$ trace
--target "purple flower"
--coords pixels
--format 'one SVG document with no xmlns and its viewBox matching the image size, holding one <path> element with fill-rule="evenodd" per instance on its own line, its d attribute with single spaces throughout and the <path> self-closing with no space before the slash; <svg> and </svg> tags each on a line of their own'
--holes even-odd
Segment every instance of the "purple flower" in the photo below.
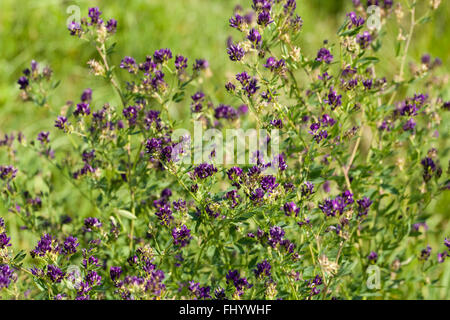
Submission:
<svg viewBox="0 0 450 320">
<path fill-rule="evenodd" d="M 94 217 L 89 217 L 84 220 L 84 225 L 85 229 L 87 232 L 91 232 L 96 229 L 98 229 L 102 227 L 102 224 L 99 219 L 98 219 Z"/>
<path fill-rule="evenodd" d="M 333 110 L 337 107 L 341 106 L 342 104 L 342 95 L 337 95 L 337 93 L 332 86 L 330 89 L 326 100 L 325 98 L 324 102 L 329 104 L 330 105 L 332 110 Z"/>
<path fill-rule="evenodd" d="M 91 24 L 93 25 L 98 24 L 102 24 L 103 21 L 100 18 L 100 16 L 102 12 L 100 12 L 98 7 L 92 7 L 94 8 L 89 8 L 88 15 L 91 19 Z"/>
<path fill-rule="evenodd" d="M 373 84 L 373 80 L 371 79 L 366 79 L 362 81 L 363 85 L 364 85 L 365 89 L 370 90 L 372 89 Z"/>
<path fill-rule="evenodd" d="M 170 49 L 161 49 L 155 51 L 153 56 L 154 60 L 154 62 L 158 64 L 162 64 L 172 59 L 172 53 Z"/>
<path fill-rule="evenodd" d="M 449 239 L 445 238 L 444 243 L 445 246 L 449 249 L 450 249 L 450 237 Z"/>
<path fill-rule="evenodd" d="M 190 229 L 187 228 L 186 225 L 184 225 L 180 227 L 182 228 L 174 228 L 172 231 L 172 236 L 174 240 L 175 245 L 179 245 L 180 247 L 184 247 L 189 244 L 189 243 L 192 238 L 191 234 L 190 233 Z"/>
<path fill-rule="evenodd" d="M 282 129 L 283 127 L 283 123 L 281 119 L 275 119 L 271 121 L 270 124 L 276 128 Z"/>
<path fill-rule="evenodd" d="M 101 284 L 101 279 L 103 278 L 99 275 L 98 275 L 96 271 L 91 271 L 86 275 L 85 279 L 87 283 L 91 286 L 97 286 Z"/>
<path fill-rule="evenodd" d="M 307 180 L 302 186 L 301 190 L 302 196 L 307 197 L 313 194 L 314 192 L 314 184 L 313 184 Z"/>
<path fill-rule="evenodd" d="M 442 263 L 444 262 L 446 257 L 449 255 L 448 252 L 444 251 L 446 252 L 438 253 L 437 256 L 438 263 Z"/>
<path fill-rule="evenodd" d="M 62 281 L 65 275 L 65 273 L 63 273 L 61 269 L 56 266 L 52 265 L 48 265 L 47 268 L 47 275 L 50 279 L 52 282 L 59 283 Z"/>
<path fill-rule="evenodd" d="M 199 71 L 207 69 L 209 66 L 209 64 L 207 60 L 201 59 L 196 59 L 196 60 L 193 66 L 193 70 L 195 71 Z"/>
<path fill-rule="evenodd" d="M 367 257 L 370 262 L 376 263 L 378 259 L 378 254 L 376 252 L 372 251 L 368 256 L 369 257 Z"/>
<path fill-rule="evenodd" d="M 186 209 L 186 201 L 182 199 L 178 199 L 177 201 L 173 201 L 173 207 L 175 211 L 182 211 Z"/>
<path fill-rule="evenodd" d="M 248 112 L 248 106 L 245 104 L 243 104 L 238 107 L 238 112 L 240 115 L 244 115 L 245 114 Z"/>
<path fill-rule="evenodd" d="M 236 90 L 236 86 L 232 83 L 231 82 L 227 82 L 225 86 L 225 87 L 227 91 L 227 92 L 232 93 Z"/>
<path fill-rule="evenodd" d="M 19 84 L 21 90 L 23 90 L 27 88 L 29 84 L 29 81 L 27 77 L 23 76 L 22 76 L 18 79 L 17 83 Z"/>
<path fill-rule="evenodd" d="M 406 123 L 403 126 L 403 130 L 406 131 L 414 131 L 414 129 L 416 125 L 416 123 L 413 118 L 409 118 L 411 119 L 408 119 Z"/>
<path fill-rule="evenodd" d="M 228 192 L 227 192 L 225 197 L 232 202 L 231 207 L 234 208 L 238 205 L 238 201 L 240 197 L 240 196 L 237 191 L 238 190 L 232 190 Z"/>
<path fill-rule="evenodd" d="M 421 252 L 419 259 L 420 260 L 426 261 L 430 257 L 432 249 L 428 244 L 427 248 L 423 249 Z"/>
<path fill-rule="evenodd" d="M 425 231 L 428 230 L 429 227 L 428 226 L 425 222 L 419 222 L 412 225 L 413 229 L 417 232 L 419 232 L 422 227 Z"/>
<path fill-rule="evenodd" d="M 332 126 L 337 122 L 327 114 L 323 114 L 320 120 L 323 126 Z"/>
<path fill-rule="evenodd" d="M 278 185 L 278 183 L 276 183 L 276 179 L 274 176 L 270 175 L 267 175 L 263 177 L 261 181 L 261 188 L 266 191 L 268 192 L 272 192 Z"/>
<path fill-rule="evenodd" d="M 108 32 L 108 33 L 112 34 L 116 33 L 117 27 L 117 21 L 114 19 L 109 19 L 106 24 L 106 28 Z"/>
<path fill-rule="evenodd" d="M 259 32 L 256 29 L 252 28 L 249 33 L 247 37 L 248 40 L 254 44 L 257 45 L 259 44 L 261 40 L 261 36 Z"/>
<path fill-rule="evenodd" d="M 174 219 L 170 206 L 166 205 L 161 206 L 157 212 L 156 211 L 156 216 L 158 217 L 161 222 L 161 225 L 164 225 L 169 226 Z"/>
<path fill-rule="evenodd" d="M 90 103 L 92 99 L 92 89 L 88 88 L 84 90 L 81 96 L 81 101 L 84 103 Z"/>
<path fill-rule="evenodd" d="M 258 86 L 258 82 L 256 78 L 254 78 L 250 80 L 247 85 L 243 87 L 243 89 L 247 94 L 247 95 L 249 98 L 255 94 L 260 87 Z"/>
<path fill-rule="evenodd" d="M 262 11 L 258 16 L 257 20 L 257 24 L 261 25 L 261 26 L 265 27 L 273 22 L 273 21 L 269 12 L 267 11 Z"/>
<path fill-rule="evenodd" d="M 274 168 L 278 168 L 278 170 L 283 171 L 285 171 L 288 167 L 283 154 L 279 154 L 275 156 L 272 163 L 272 167 Z"/>
<path fill-rule="evenodd" d="M 137 121 L 138 111 L 137 107 L 135 106 L 130 106 L 126 108 L 124 108 L 122 112 L 124 117 L 128 120 L 130 126 L 131 126 L 135 125 Z"/>
<path fill-rule="evenodd" d="M 138 67 L 134 58 L 127 56 L 123 58 L 120 65 L 120 68 L 127 70 L 129 73 L 136 74 L 138 70 Z"/>
<path fill-rule="evenodd" d="M 146 153 L 152 154 L 157 151 L 159 151 L 162 145 L 162 143 L 161 139 L 156 138 L 152 138 L 147 140 L 145 148 L 146 148 Z"/>
<path fill-rule="evenodd" d="M 72 22 L 68 24 L 68 30 L 70 31 L 70 35 L 75 36 L 75 35 L 80 37 L 82 33 L 82 29 L 80 24 L 74 21 L 72 21 Z"/>
<path fill-rule="evenodd" d="M 194 168 L 194 170 L 191 174 L 191 176 L 194 180 L 196 178 L 201 179 L 205 179 L 213 175 L 217 172 L 217 168 L 216 168 L 211 164 L 205 163 L 203 163 Z"/>
<path fill-rule="evenodd" d="M 198 102 L 203 99 L 205 95 L 204 94 L 203 92 L 200 91 L 196 92 L 192 97 L 191 95 L 191 99 L 195 102 Z"/>
<path fill-rule="evenodd" d="M 261 279 L 267 276 L 268 277 L 272 276 L 271 275 L 271 267 L 270 263 L 266 260 L 265 260 L 260 263 L 257 264 L 256 269 L 254 269 L 255 276 L 260 279 Z"/>
<path fill-rule="evenodd" d="M 245 51 L 237 44 L 232 44 L 232 45 L 228 47 L 227 52 L 231 61 L 241 61 L 245 54 Z"/>
<path fill-rule="evenodd" d="M 257 202 L 261 201 L 264 197 L 265 193 L 263 189 L 259 188 L 258 188 L 251 192 L 250 199 L 253 201 Z"/>
<path fill-rule="evenodd" d="M 364 18 L 360 17 L 357 16 L 355 12 L 351 11 L 353 12 L 348 13 L 347 16 L 349 18 L 350 22 L 348 27 L 349 29 L 353 27 L 355 27 L 355 28 L 363 25 L 365 21 Z"/>
<path fill-rule="evenodd" d="M 73 254 L 77 252 L 77 248 L 79 245 L 78 240 L 76 237 L 70 236 L 66 238 L 63 245 L 63 251 L 65 255 Z"/>
<path fill-rule="evenodd" d="M 238 118 L 238 114 L 237 110 L 230 106 L 221 104 L 213 111 L 215 111 L 214 115 L 216 119 L 222 119 L 233 120 Z"/>
<path fill-rule="evenodd" d="M 208 286 L 204 287 L 200 287 L 200 283 L 197 283 L 193 281 L 190 281 L 189 284 L 189 288 L 188 286 L 189 291 L 194 294 L 197 299 L 209 299 L 211 298 L 210 293 L 211 288 Z"/>
<path fill-rule="evenodd" d="M 328 64 L 332 62 L 333 58 L 333 54 L 332 56 L 329 50 L 325 48 L 321 48 L 318 52 L 316 59 L 316 61 L 320 61 L 324 62 Z"/>
<path fill-rule="evenodd" d="M 175 60 L 175 66 L 178 71 L 182 71 L 186 69 L 187 67 L 187 65 L 188 59 L 184 57 L 181 55 L 176 55 Z"/>
<path fill-rule="evenodd" d="M 67 122 L 67 118 L 63 116 L 58 116 L 56 120 L 55 121 L 55 127 L 60 129 L 63 130 L 65 129 Z"/>
<path fill-rule="evenodd" d="M 289 202 L 284 204 L 283 209 L 285 213 L 286 216 L 290 216 L 291 214 L 295 214 L 295 216 L 297 216 L 300 210 L 300 208 L 298 208 L 294 202 Z"/>
<path fill-rule="evenodd" d="M 4 288 L 8 288 L 11 282 L 11 280 L 14 280 L 15 275 L 13 269 L 8 265 L 0 265 L 0 289 Z"/>
<path fill-rule="evenodd" d="M 288 15 L 292 15 L 294 12 L 296 8 L 297 4 L 296 5 L 296 0 L 287 0 L 284 6 L 283 5 L 284 11 L 284 12 L 290 14 Z"/>
<path fill-rule="evenodd" d="M 393 5 L 393 0 L 384 0 L 384 8 L 386 9 L 390 9 Z"/>
<path fill-rule="evenodd" d="M 16 169 L 12 166 L 8 166 L 0 165 L 0 179 L 3 180 L 11 180 L 15 178 L 17 173 L 17 169 Z"/>
<path fill-rule="evenodd" d="M 37 137 L 37 140 L 40 141 L 41 144 L 46 144 L 50 142 L 49 135 L 51 133 L 47 132 L 40 132 Z"/>
<path fill-rule="evenodd" d="M 231 167 L 227 172 L 227 173 L 229 180 L 233 181 L 233 185 L 234 185 L 239 182 L 239 177 L 241 177 L 243 173 L 243 170 L 239 167 Z"/>
<path fill-rule="evenodd" d="M 90 115 L 91 111 L 89 105 L 90 104 L 85 103 L 81 103 L 76 105 L 76 110 L 72 113 L 76 116 L 83 115 Z"/>
<path fill-rule="evenodd" d="M 8 237 L 6 233 L 1 233 L 0 236 L 0 249 L 4 249 L 9 246 L 11 246 L 10 241 L 10 237 Z"/>
<path fill-rule="evenodd" d="M 364 215 L 367 215 L 369 208 L 373 202 L 368 198 L 367 197 L 363 197 L 363 199 L 359 200 L 357 200 L 358 208 L 358 216 L 360 217 Z"/>
<path fill-rule="evenodd" d="M 359 33 L 356 37 L 356 43 L 358 43 L 362 49 L 364 49 L 368 48 L 368 47 L 372 41 L 372 38 L 369 31 L 364 31 L 362 35 L 360 34 Z"/>
<path fill-rule="evenodd" d="M 285 234 L 285 232 L 281 227 L 277 226 L 272 226 L 269 231 L 269 235 L 270 235 L 268 240 L 269 246 L 270 244 L 273 248 L 277 247 L 275 246 L 282 241 Z"/>
<path fill-rule="evenodd" d="M 60 252 L 60 249 L 58 244 L 56 240 L 53 239 L 51 235 L 47 234 L 44 234 L 38 242 L 37 246 L 30 253 L 33 258 L 37 256 L 42 257 L 43 257 L 48 253 L 52 253 L 56 254 Z"/>
<path fill-rule="evenodd" d="M 250 285 L 245 277 L 240 278 L 242 277 L 241 276 L 238 270 L 231 270 L 227 273 L 226 278 L 226 280 L 227 284 L 232 283 L 236 289 L 238 294 L 238 295 L 242 295 L 245 288 L 249 288 L 253 287 Z"/>
<path fill-rule="evenodd" d="M 273 57 L 269 57 L 267 60 L 265 65 L 263 66 L 273 71 L 278 71 L 282 70 L 285 66 L 285 62 L 283 59 L 279 60 L 275 60 L 277 59 Z"/>
<path fill-rule="evenodd" d="M 243 24 L 245 23 L 244 19 L 241 15 L 237 14 L 234 15 L 234 16 L 229 19 L 229 23 L 230 27 L 235 28 L 239 30 L 242 30 Z"/>
</svg>

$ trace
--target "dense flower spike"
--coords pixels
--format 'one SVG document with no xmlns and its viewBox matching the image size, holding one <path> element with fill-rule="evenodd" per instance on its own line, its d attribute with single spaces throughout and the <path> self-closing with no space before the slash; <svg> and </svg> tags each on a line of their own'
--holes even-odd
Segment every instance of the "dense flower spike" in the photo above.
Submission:
<svg viewBox="0 0 450 320">
<path fill-rule="evenodd" d="M 9 265 L 0 265 L 0 289 L 4 288 L 8 288 L 11 283 L 11 282 L 15 280 L 15 274 L 13 270 Z"/>
<path fill-rule="evenodd" d="M 240 44 L 233 44 L 228 47 L 227 52 L 231 61 L 241 61 L 245 54 L 244 48 L 243 50 L 239 45 Z"/>
<path fill-rule="evenodd" d="M 174 228 L 172 231 L 172 236 L 175 244 L 181 246 L 179 247 L 184 247 L 189 244 L 189 243 L 192 238 L 190 231 L 184 224 L 181 228 Z"/>
<path fill-rule="evenodd" d="M 194 170 L 191 174 L 191 177 L 194 179 L 206 179 L 206 178 L 211 176 L 218 171 L 217 168 L 214 167 L 214 165 L 206 163 L 203 163 L 194 168 Z"/>
<path fill-rule="evenodd" d="M 53 255 L 57 255 L 60 251 L 60 247 L 56 240 L 50 235 L 48 234 L 44 234 L 38 242 L 37 246 L 30 253 L 33 258 L 36 257 L 43 257 L 47 255 L 48 254 Z"/>
<path fill-rule="evenodd" d="M 317 54 L 316 61 L 319 61 L 324 62 L 328 64 L 332 62 L 334 57 L 331 54 L 329 50 L 325 48 L 321 48 L 318 52 Z"/>
</svg>

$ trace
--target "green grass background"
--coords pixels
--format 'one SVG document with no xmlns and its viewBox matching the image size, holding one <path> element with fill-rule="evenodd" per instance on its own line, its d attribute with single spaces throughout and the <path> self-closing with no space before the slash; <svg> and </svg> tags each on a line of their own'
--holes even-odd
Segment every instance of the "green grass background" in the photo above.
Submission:
<svg viewBox="0 0 450 320">
<path fill-rule="evenodd" d="M 69 15 L 66 11 L 71 4 L 80 6 L 82 16 L 86 16 L 88 7 L 98 6 L 106 19 L 112 17 L 118 20 L 118 30 L 114 41 L 118 43 L 113 61 L 117 66 L 125 55 L 134 56 L 139 62 L 159 48 L 171 48 L 174 53 L 180 53 L 188 57 L 191 63 L 196 58 L 206 58 L 210 63 L 212 75 L 204 85 L 213 98 L 222 102 L 227 99 L 224 95 L 223 85 L 237 70 L 226 54 L 226 40 L 231 34 L 236 40 L 239 35 L 227 25 L 235 5 L 239 4 L 249 9 L 251 0 L 144 0 L 122 1 L 118 0 L 90 1 L 37 0 L 0 0 L 0 134 L 21 131 L 31 140 L 37 132 L 45 129 L 55 132 L 52 127 L 55 116 L 46 110 L 21 101 L 16 81 L 32 59 L 51 66 L 54 72 L 54 79 L 61 80 L 61 84 L 49 102 L 56 111 L 68 100 L 78 101 L 82 89 L 89 87 L 94 90 L 94 103 L 102 104 L 106 101 L 117 103 L 117 97 L 111 93 L 111 88 L 88 73 L 86 62 L 96 56 L 96 52 L 84 42 L 70 36 L 66 27 L 66 21 Z M 314 55 L 325 39 L 336 43 L 336 31 L 352 7 L 351 1 L 317 0 L 298 0 L 297 11 L 304 21 L 303 33 L 299 45 L 305 54 Z M 418 61 L 423 53 L 429 53 L 434 57 L 440 57 L 443 62 L 440 73 L 448 72 L 450 59 L 450 33 L 449 27 L 450 1 L 442 1 L 441 7 L 431 22 L 418 28 L 414 36 L 407 61 Z M 441 247 L 444 234 L 433 234 L 433 228 L 444 229 L 450 236 L 449 217 L 449 198 L 440 197 L 431 207 L 432 216 L 428 222 L 430 226 L 430 243 Z M 397 29 L 394 23 L 387 26 L 387 41 L 383 50 L 384 59 L 379 66 L 378 72 L 392 79 L 399 63 L 394 57 L 394 42 L 397 35 Z M 55 181 L 53 197 L 64 200 L 67 211 L 85 215 L 89 210 L 89 205 L 80 201 L 72 192 L 71 186 L 61 181 Z M 30 233 L 19 231 L 17 224 L 11 231 L 14 244 L 29 249 L 36 237 Z M 423 292 L 427 298 L 450 297 L 450 270 L 446 270 L 443 279 L 444 287 Z M 23 165 L 38 168 L 40 164 L 31 153 L 28 158 L 23 159 Z M 57 140 L 53 143 L 62 145 L 66 140 Z M 450 99 L 448 90 L 445 99 Z M 412 94 L 416 88 L 409 88 Z"/>
</svg>

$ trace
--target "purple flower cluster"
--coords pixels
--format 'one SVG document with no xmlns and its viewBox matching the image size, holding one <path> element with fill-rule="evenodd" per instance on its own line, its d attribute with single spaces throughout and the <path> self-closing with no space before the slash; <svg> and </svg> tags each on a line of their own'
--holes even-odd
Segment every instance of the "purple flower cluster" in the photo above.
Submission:
<svg viewBox="0 0 450 320">
<path fill-rule="evenodd" d="M 37 246 L 30 253 L 33 258 L 37 257 L 35 256 L 43 257 L 48 254 L 59 254 L 61 250 L 61 249 L 56 239 L 53 239 L 51 235 L 47 234 L 44 234 L 38 242 Z"/>
<path fill-rule="evenodd" d="M 328 216 L 336 216 L 336 214 L 342 215 L 342 214 L 348 207 L 350 205 L 354 203 L 353 196 L 351 192 L 347 190 L 341 195 L 333 199 L 326 199 L 323 203 L 319 204 L 319 207 L 323 213 L 324 213 Z"/>
<path fill-rule="evenodd" d="M 376 263 L 378 259 L 378 254 L 376 252 L 372 251 L 368 256 L 369 257 L 367 257 L 370 262 Z"/>
<path fill-rule="evenodd" d="M 265 277 L 271 277 L 271 264 L 266 260 L 265 260 L 256 265 L 256 269 L 254 269 L 255 276 L 260 279 L 264 278 Z"/>
<path fill-rule="evenodd" d="M 17 169 L 16 169 L 12 166 L 8 166 L 0 165 L 0 179 L 3 180 L 7 180 L 5 181 L 11 180 L 15 178 L 17 173 Z"/>
<path fill-rule="evenodd" d="M 231 61 L 241 61 L 245 54 L 245 50 L 240 47 L 239 44 L 232 44 L 228 47 L 227 52 Z"/>
<path fill-rule="evenodd" d="M 331 87 L 327 96 L 327 99 L 324 100 L 324 102 L 329 104 L 330 105 L 332 110 L 342 105 L 342 95 L 338 95 L 336 91 L 335 91 L 333 87 Z"/>
<path fill-rule="evenodd" d="M 89 173 L 94 173 L 97 169 L 93 167 L 94 163 L 95 155 L 95 150 L 90 150 L 92 151 L 84 151 L 82 154 L 82 160 L 84 164 L 82 168 L 73 173 L 73 178 L 77 179 L 81 176 L 86 175 Z"/>
<path fill-rule="evenodd" d="M 51 281 L 55 283 L 59 283 L 64 279 L 65 275 L 65 274 L 61 269 L 54 265 L 48 265 L 47 268 L 47 276 Z"/>
<path fill-rule="evenodd" d="M 367 49 L 371 43 L 372 41 L 372 37 L 370 33 L 371 32 L 365 31 L 361 34 L 358 34 L 356 37 L 356 43 L 358 43 L 360 45 L 361 49 Z"/>
<path fill-rule="evenodd" d="M 194 295 L 196 299 L 211 299 L 210 290 L 212 289 L 208 286 L 202 287 L 201 288 L 200 283 L 196 283 L 195 281 L 189 281 L 189 286 L 188 288 L 190 292 Z"/>
<path fill-rule="evenodd" d="M 432 175 L 435 171 L 436 172 L 437 167 L 432 158 L 428 157 L 425 158 L 421 160 L 421 164 L 423 167 L 423 178 L 425 182 L 427 182 L 432 179 Z"/>
<path fill-rule="evenodd" d="M 362 26 L 365 22 L 364 18 L 360 17 L 362 16 L 357 16 L 355 12 L 351 11 L 353 12 L 348 13 L 347 16 L 349 19 L 349 23 L 348 28 L 350 29 L 354 27 L 356 28 Z"/>
<path fill-rule="evenodd" d="M 270 228 L 269 232 L 268 243 L 272 248 L 276 248 L 278 244 L 279 245 L 285 249 L 288 253 L 293 253 L 296 245 L 289 240 L 284 238 L 285 232 L 281 227 L 277 226 L 274 226 Z"/>
<path fill-rule="evenodd" d="M 63 244 L 63 252 L 66 256 L 67 255 L 73 254 L 77 252 L 77 248 L 79 245 L 78 239 L 76 237 L 70 236 L 66 238 Z"/>
<path fill-rule="evenodd" d="M 214 175 L 218 170 L 214 166 L 214 165 L 206 163 L 203 163 L 195 167 L 193 172 L 191 172 L 191 178 L 194 179 L 205 179 L 209 177 Z"/>
<path fill-rule="evenodd" d="M 4 288 L 8 288 L 12 280 L 13 281 L 15 278 L 15 274 L 12 268 L 8 265 L 0 265 L 0 289 Z"/>
<path fill-rule="evenodd" d="M 228 105 L 220 104 L 214 111 L 214 115 L 216 119 L 221 119 L 234 120 L 238 118 L 238 111 L 234 108 Z"/>
<path fill-rule="evenodd" d="M 240 272 L 237 270 L 231 270 L 227 273 L 226 277 L 226 281 L 228 285 L 229 284 L 232 283 L 236 290 L 236 292 L 239 296 L 243 294 L 244 293 L 244 289 L 249 288 L 253 287 L 252 286 L 245 277 L 241 277 Z"/>
<path fill-rule="evenodd" d="M 283 70 L 285 66 L 285 61 L 282 59 L 278 60 L 274 57 L 269 57 L 264 65 L 264 67 L 268 69 L 273 72 L 275 72 L 273 71 L 279 72 Z"/>
<path fill-rule="evenodd" d="M 311 290 L 311 295 L 317 295 L 319 294 L 321 290 L 317 287 L 323 284 L 323 282 L 322 278 L 318 275 L 316 275 L 315 278 L 311 279 L 312 280 L 307 281 L 307 285 Z"/>
<path fill-rule="evenodd" d="M 169 205 L 164 204 L 164 205 L 161 206 L 155 214 L 161 222 L 161 225 L 164 225 L 169 226 L 172 222 L 174 220 L 173 213 Z"/>
<path fill-rule="evenodd" d="M 369 209 L 373 202 L 368 198 L 367 197 L 363 197 L 363 199 L 359 200 L 357 200 L 358 208 L 358 216 L 368 215 L 367 214 Z"/>
<path fill-rule="evenodd" d="M 175 244 L 181 246 L 179 247 L 184 247 L 189 244 L 189 243 L 192 238 L 191 234 L 190 233 L 190 229 L 187 228 L 185 224 L 179 228 L 174 228 L 172 231 L 172 235 Z"/>
<path fill-rule="evenodd" d="M 114 282 L 119 279 L 122 273 L 123 272 L 121 267 L 119 266 L 112 266 L 110 269 L 110 276 L 112 281 Z"/>
<path fill-rule="evenodd" d="M 84 220 L 84 230 L 87 232 L 91 232 L 95 230 L 97 230 L 102 227 L 102 224 L 98 218 L 93 217 L 89 217 Z"/>
<path fill-rule="evenodd" d="M 328 49 L 324 48 L 321 48 L 318 52 L 317 54 L 316 61 L 324 62 L 328 64 L 330 64 L 333 60 L 334 57 L 333 56 Z"/>
</svg>

